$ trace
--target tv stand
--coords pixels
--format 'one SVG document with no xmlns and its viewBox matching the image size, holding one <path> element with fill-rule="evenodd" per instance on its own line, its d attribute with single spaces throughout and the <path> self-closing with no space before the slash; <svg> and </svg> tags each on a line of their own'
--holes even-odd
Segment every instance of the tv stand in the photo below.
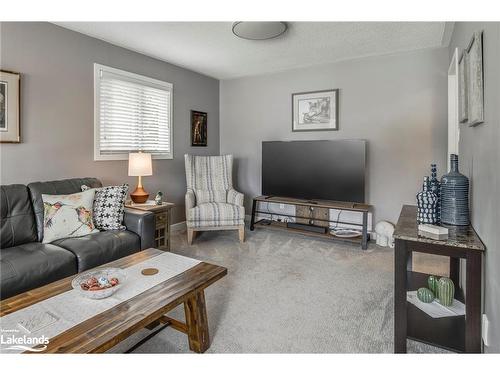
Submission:
<svg viewBox="0 0 500 375">
<path fill-rule="evenodd" d="M 360 244 L 363 250 L 367 250 L 368 238 L 368 214 L 372 209 L 371 205 L 348 202 L 327 201 L 319 200 L 303 200 L 291 198 L 271 196 L 258 196 L 253 199 L 250 229 L 252 232 L 256 227 L 267 228 L 280 229 L 301 234 L 314 236 L 322 238 L 351 242 Z M 336 236 L 330 232 L 329 227 L 330 223 L 347 224 L 361 227 L 362 234 L 358 237 L 350 238 L 340 237 Z M 330 220 L 329 213 L 329 209 L 358 212 L 362 212 L 362 224 L 344 221 Z M 296 209 L 295 215 L 287 215 L 276 212 L 271 213 L 260 209 L 259 202 L 295 205 Z M 289 225 L 285 222 L 276 220 L 264 219 L 256 221 L 256 214 L 272 214 L 278 216 L 286 216 L 294 218 L 296 223 L 302 225 Z M 300 227 L 314 224 L 316 226 L 324 227 L 325 231 L 311 231 Z"/>
</svg>

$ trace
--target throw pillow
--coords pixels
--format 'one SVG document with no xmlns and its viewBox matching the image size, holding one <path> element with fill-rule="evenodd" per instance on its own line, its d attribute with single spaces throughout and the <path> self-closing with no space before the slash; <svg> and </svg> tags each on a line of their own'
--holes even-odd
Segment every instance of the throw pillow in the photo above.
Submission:
<svg viewBox="0 0 500 375">
<path fill-rule="evenodd" d="M 44 206 L 44 226 L 43 243 L 49 243 L 58 239 L 82 236 L 99 231 L 95 229 L 92 218 L 92 211 L 94 196 L 94 191 L 88 191 L 67 195 L 54 195 L 42 194 L 42 199 Z"/>
<path fill-rule="evenodd" d="M 91 188 L 85 185 L 81 186 L 82 191 L 95 190 L 95 195 L 93 207 L 93 220 L 97 229 L 102 230 L 122 230 L 127 229 L 122 225 L 123 221 L 125 200 L 128 192 L 128 184 L 123 185 L 102 187 L 103 188 Z"/>
<path fill-rule="evenodd" d="M 197 204 L 210 203 L 210 202 L 221 203 L 226 203 L 227 201 L 227 191 L 225 190 L 196 190 L 195 192 L 196 196 L 196 200 Z"/>
</svg>

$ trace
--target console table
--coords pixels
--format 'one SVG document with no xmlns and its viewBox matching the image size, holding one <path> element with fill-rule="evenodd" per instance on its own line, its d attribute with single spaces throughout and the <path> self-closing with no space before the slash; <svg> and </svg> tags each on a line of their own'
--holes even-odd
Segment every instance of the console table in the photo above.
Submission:
<svg viewBox="0 0 500 375">
<path fill-rule="evenodd" d="M 255 227 L 260 227 L 285 230 L 301 234 L 314 236 L 322 238 L 344 241 L 360 244 L 363 250 L 367 250 L 368 238 L 368 214 L 372 209 L 371 205 L 357 203 L 319 200 L 303 200 L 291 198 L 268 196 L 258 196 L 253 199 L 250 229 L 252 232 Z M 294 218 L 297 223 L 312 224 L 328 228 L 326 233 L 311 232 L 306 230 L 287 227 L 287 223 L 282 221 L 261 219 L 256 221 L 256 214 L 263 214 L 281 216 L 286 216 Z M 362 235 L 352 238 L 340 237 L 336 236 L 330 232 L 329 227 L 330 223 L 345 224 L 357 226 L 361 227 Z M 330 220 L 329 213 L 330 208 L 343 211 L 352 211 L 362 213 L 362 224 L 351 222 L 334 220 Z M 295 205 L 296 211 L 294 215 L 290 215 L 276 212 L 263 211 L 260 207 L 260 203 L 269 203 L 289 205 Z"/>
<path fill-rule="evenodd" d="M 401 212 L 394 234 L 395 242 L 395 282 L 394 353 L 405 353 L 407 348 L 407 338 L 433 345 L 456 352 L 481 353 L 481 285 L 482 257 L 485 247 L 471 226 L 443 226 L 448 228 L 449 235 L 447 240 L 435 240 L 418 235 L 417 212 L 416 206 L 404 205 Z M 428 274 L 412 271 L 412 252 L 419 252 L 440 255 L 450 257 L 450 277 L 455 285 L 455 298 L 466 305 L 466 316 L 456 316 L 441 318 L 432 318 L 412 304 L 407 301 L 407 291 L 427 286 Z M 466 259 L 466 296 L 459 286 L 460 259 Z"/>
</svg>

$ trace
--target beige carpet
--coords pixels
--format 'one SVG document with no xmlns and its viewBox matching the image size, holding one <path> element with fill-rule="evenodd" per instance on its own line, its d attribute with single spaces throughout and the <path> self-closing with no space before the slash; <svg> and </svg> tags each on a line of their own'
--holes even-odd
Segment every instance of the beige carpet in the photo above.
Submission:
<svg viewBox="0 0 500 375">
<path fill-rule="evenodd" d="M 207 289 L 206 294 L 211 340 L 211 346 L 208 352 L 217 353 L 391 353 L 393 349 L 393 250 L 370 245 L 368 251 L 362 251 L 358 246 L 307 237 L 269 229 L 257 229 L 253 232 L 247 231 L 247 241 L 241 245 L 237 239 L 237 232 L 206 232 L 197 237 L 191 247 L 187 245 L 184 232 L 177 232 L 172 238 L 173 252 L 183 255 L 222 265 L 228 268 L 228 275 Z M 189 353 L 186 336 L 168 327 L 133 351 L 139 353 Z M 114 348 L 113 352 L 122 352 L 131 347 L 150 332 L 144 330 Z M 409 352 L 443 352 L 436 348 L 408 341 Z M 183 319 L 183 311 L 179 308 L 170 315 Z"/>
</svg>

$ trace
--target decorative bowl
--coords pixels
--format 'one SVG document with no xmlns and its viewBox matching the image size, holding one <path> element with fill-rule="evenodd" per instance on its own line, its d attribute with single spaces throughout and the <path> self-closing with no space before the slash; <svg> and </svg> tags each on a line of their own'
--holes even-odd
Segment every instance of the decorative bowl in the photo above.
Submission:
<svg viewBox="0 0 500 375">
<path fill-rule="evenodd" d="M 92 299 L 101 299 L 109 297 L 113 294 L 122 286 L 126 279 L 125 274 L 122 269 L 116 268 L 103 268 L 82 273 L 73 279 L 71 285 L 76 290 L 84 297 Z M 96 281 L 103 280 L 110 281 L 107 283 L 98 284 L 100 289 L 93 290 L 91 289 L 84 289 L 83 284 L 89 285 L 89 281 L 94 278 Z M 110 283 L 113 278 L 113 285 Z"/>
</svg>

